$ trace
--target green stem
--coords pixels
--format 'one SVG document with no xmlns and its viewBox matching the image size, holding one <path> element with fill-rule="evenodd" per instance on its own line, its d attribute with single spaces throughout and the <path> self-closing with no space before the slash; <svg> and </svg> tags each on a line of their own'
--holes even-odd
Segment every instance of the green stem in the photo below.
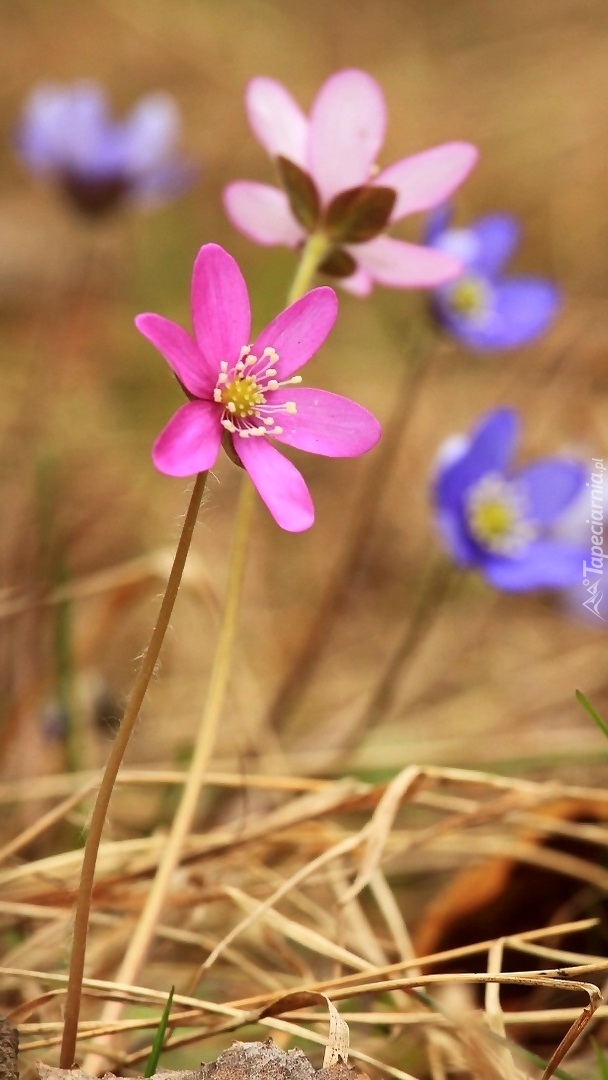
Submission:
<svg viewBox="0 0 608 1080">
<path fill-rule="evenodd" d="M 330 249 L 330 241 L 321 233 L 314 233 L 308 239 L 303 247 L 300 261 L 287 298 L 288 304 L 292 304 L 309 290 L 316 271 Z"/>
<path fill-rule="evenodd" d="M 75 914 L 71 956 L 65 1008 L 65 1019 L 60 1059 L 60 1068 L 70 1069 L 74 1062 L 78 1028 L 87 937 L 96 863 L 101 837 L 114 784 L 157 661 L 170 619 L 182 576 L 207 478 L 207 472 L 199 474 L 196 478 L 162 602 L 147 651 L 142 661 L 118 732 L 108 758 L 95 803 L 85 846 Z"/>
</svg>

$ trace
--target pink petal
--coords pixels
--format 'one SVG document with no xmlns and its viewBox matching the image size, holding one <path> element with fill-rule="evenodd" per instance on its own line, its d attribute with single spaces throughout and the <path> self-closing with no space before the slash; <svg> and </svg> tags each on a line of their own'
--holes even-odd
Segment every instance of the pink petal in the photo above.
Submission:
<svg viewBox="0 0 608 1080">
<path fill-rule="evenodd" d="M 252 347 L 253 354 L 260 357 L 265 347 L 273 347 L 280 356 L 277 365 L 278 379 L 287 379 L 308 361 L 324 342 L 337 317 L 338 305 L 336 294 L 330 287 L 322 286 L 311 291 L 279 314 L 259 335 Z"/>
<path fill-rule="evenodd" d="M 309 124 L 305 115 L 291 94 L 280 82 L 268 77 L 256 77 L 248 84 L 246 92 L 246 109 L 251 127 L 257 139 L 272 157 L 282 155 L 302 167 L 305 166 L 306 148 Z"/>
<path fill-rule="evenodd" d="M 293 216 L 286 194 L 279 189 L 260 183 L 245 181 L 237 181 L 228 185 L 223 191 L 223 201 L 226 214 L 234 226 L 255 242 L 265 246 L 282 245 L 295 248 L 305 236 L 305 232 Z"/>
<path fill-rule="evenodd" d="M 371 449 L 381 438 L 381 427 L 375 417 L 366 409 L 349 399 L 333 393 L 316 389 L 286 388 L 270 394 L 267 401 L 273 405 L 291 401 L 295 402 L 297 410 L 296 415 L 282 414 L 276 418 L 284 433 L 273 437 L 298 449 L 330 457 L 355 457 Z"/>
<path fill-rule="evenodd" d="M 159 315 L 147 313 L 138 316 L 135 320 L 136 327 L 158 350 L 166 360 L 181 383 L 193 396 L 201 398 L 209 396 L 216 382 L 217 371 L 209 366 L 205 358 L 188 333 L 177 324 Z"/>
<path fill-rule="evenodd" d="M 341 288 L 355 296 L 364 297 L 371 295 L 373 287 L 373 277 L 365 270 L 359 267 L 355 272 L 347 277 L 336 279 Z"/>
<path fill-rule="evenodd" d="M 191 291 L 192 317 L 197 344 L 209 362 L 218 372 L 221 360 L 231 362 L 237 360 L 242 346 L 248 344 L 251 327 L 250 308 L 247 287 L 236 261 L 218 244 L 206 244 L 200 250 L 194 263 Z"/>
<path fill-rule="evenodd" d="M 215 403 L 198 401 L 185 403 L 174 415 L 155 441 L 152 451 L 153 462 L 158 470 L 167 475 L 179 477 L 189 476 L 206 470 L 212 467 L 218 454 L 223 430 L 220 423 L 220 413 Z"/>
<path fill-rule="evenodd" d="M 349 246 L 347 249 L 362 267 L 369 272 L 374 279 L 381 284 L 394 287 L 411 288 L 433 287 L 455 279 L 463 270 L 462 263 L 449 254 L 438 250 L 397 240 L 386 236 L 380 236 L 375 239 L 362 244 Z"/>
<path fill-rule="evenodd" d="M 279 526 L 290 532 L 300 532 L 309 528 L 314 522 L 314 509 L 310 494 L 303 478 L 295 466 L 267 442 L 266 438 L 241 438 L 235 437 L 233 441 L 237 452 L 255 487 Z"/>
<path fill-rule="evenodd" d="M 411 213 L 429 210 L 447 200 L 470 172 L 479 157 L 476 147 L 464 142 L 451 142 L 403 159 L 379 174 L 374 180 L 375 184 L 392 188 L 397 191 L 397 198 L 391 217 L 393 222 Z"/>
<path fill-rule="evenodd" d="M 311 115 L 309 142 L 309 167 L 323 197 L 326 201 L 339 192 L 368 181 L 384 139 L 386 124 L 386 107 L 381 89 L 372 77 L 360 70 L 348 69 L 331 76 L 322 86 L 313 104 Z"/>
</svg>

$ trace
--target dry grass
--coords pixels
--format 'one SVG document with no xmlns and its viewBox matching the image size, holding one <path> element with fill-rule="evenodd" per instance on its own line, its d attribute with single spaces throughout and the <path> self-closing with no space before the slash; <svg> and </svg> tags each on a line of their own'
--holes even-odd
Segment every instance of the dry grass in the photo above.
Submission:
<svg viewBox="0 0 608 1080">
<path fill-rule="evenodd" d="M 396 1077 L 427 1070 L 424 1059 L 448 1062 L 482 1044 L 492 1060 L 515 1054 L 513 1069 L 530 1071 L 509 1036 L 515 1028 L 519 1042 L 537 1049 L 576 1036 L 593 1019 L 594 1031 L 608 1013 L 599 992 L 608 971 L 606 957 L 580 946 L 599 919 L 579 917 L 584 894 L 592 908 L 608 890 L 608 873 L 586 854 L 591 840 L 602 852 L 608 844 L 608 796 L 593 789 L 512 780 L 466 770 L 412 767 L 385 786 L 351 780 L 327 781 L 211 774 L 209 790 L 264 796 L 252 811 L 189 836 L 140 986 L 113 983 L 111 972 L 132 933 L 165 832 L 159 827 L 149 836 L 110 837 L 102 844 L 88 951 L 88 973 L 79 1051 L 101 1053 L 118 1072 L 145 1061 L 162 1002 L 171 983 L 177 986 L 164 1065 L 179 1065 L 184 1059 L 177 1049 L 193 1043 L 206 1060 L 226 1045 L 226 1034 L 243 1030 L 252 1038 L 260 1027 L 313 1044 L 324 1043 L 324 1021 L 298 993 L 319 990 L 338 1003 L 351 1031 L 352 1059 Z M 51 1060 L 62 1035 L 61 1004 L 67 977 L 61 975 L 80 860 L 78 850 L 16 864 L 13 856 L 55 827 L 58 814 L 81 821 L 95 778 L 65 776 L 55 815 L 49 814 L 2 853 L 0 915 L 10 947 L 0 973 L 10 1021 L 19 1025 L 23 1061 Z M 426 890 L 435 891 L 448 871 L 495 856 L 544 869 L 549 892 L 561 877 L 572 882 L 568 903 L 558 903 L 545 927 L 417 956 L 399 897 L 423 877 Z M 184 776 L 136 770 L 124 772 L 116 795 L 115 830 L 130 791 L 174 789 Z M 537 994 L 535 1004 L 503 1005 L 498 988 L 516 986 Z M 108 1025 L 96 1019 L 102 1000 L 123 1002 L 125 1018 Z M 3 805 L 24 802 L 33 793 L 6 784 L 0 791 Z M 487 988 L 475 1011 L 466 986 Z M 582 799 L 600 824 L 579 822 Z M 560 850 L 560 836 L 577 846 L 578 856 Z M 554 999 L 558 990 L 576 995 L 571 1004 Z M 529 904 L 541 906 L 546 897 L 529 895 Z M 447 965 L 450 975 L 431 972 L 438 964 Z M 509 965 L 503 968 L 503 953 L 510 949 Z"/>
</svg>

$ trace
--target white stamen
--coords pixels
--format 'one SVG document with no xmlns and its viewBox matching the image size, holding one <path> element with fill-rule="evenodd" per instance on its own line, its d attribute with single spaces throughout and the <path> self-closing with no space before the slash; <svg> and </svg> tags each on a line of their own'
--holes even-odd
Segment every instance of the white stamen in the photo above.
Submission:
<svg viewBox="0 0 608 1080">
<path fill-rule="evenodd" d="M 277 413 L 293 415 L 297 412 L 296 401 L 268 403 L 266 395 L 290 385 L 296 385 L 302 382 L 301 376 L 297 375 L 283 381 L 277 378 L 280 372 L 279 355 L 272 346 L 265 347 L 259 357 L 251 352 L 252 345 L 242 346 L 237 362 L 231 365 L 226 361 L 220 361 L 220 369 L 213 393 L 213 401 L 223 407 L 220 420 L 222 427 L 232 435 L 241 438 L 257 438 L 284 434 L 284 428 L 277 425 L 275 419 Z"/>
</svg>

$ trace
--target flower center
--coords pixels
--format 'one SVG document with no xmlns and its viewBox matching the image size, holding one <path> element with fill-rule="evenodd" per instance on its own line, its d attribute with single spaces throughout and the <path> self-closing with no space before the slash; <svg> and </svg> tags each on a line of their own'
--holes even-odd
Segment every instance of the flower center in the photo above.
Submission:
<svg viewBox="0 0 608 1080">
<path fill-rule="evenodd" d="M 281 381 L 276 380 L 279 357 L 274 348 L 266 347 L 260 358 L 252 354 L 250 345 L 241 349 L 239 359 L 230 371 L 227 361 L 221 361 L 219 376 L 213 394 L 214 401 L 222 407 L 221 425 L 230 433 L 242 437 L 283 434 L 283 429 L 276 421 L 276 416 L 282 414 L 293 415 L 297 412 L 296 403 L 292 401 L 273 403 L 274 391 L 302 382 L 300 375 Z"/>
<path fill-rule="evenodd" d="M 238 377 L 226 384 L 221 392 L 221 400 L 235 416 L 242 418 L 253 415 L 255 407 L 265 403 L 265 397 L 255 377 L 251 375 Z"/>
<path fill-rule="evenodd" d="M 489 292 L 486 284 L 482 279 L 468 275 L 460 279 L 454 286 L 450 287 L 448 295 L 450 304 L 456 313 L 472 320 L 482 318 L 489 306 Z"/>
<path fill-rule="evenodd" d="M 494 472 L 483 476 L 469 491 L 466 506 L 466 514 L 469 527 L 474 539 L 482 546 L 497 554 L 506 555 L 515 555 L 534 538 L 534 530 L 525 517 L 525 495 L 515 481 L 509 481 Z"/>
</svg>

